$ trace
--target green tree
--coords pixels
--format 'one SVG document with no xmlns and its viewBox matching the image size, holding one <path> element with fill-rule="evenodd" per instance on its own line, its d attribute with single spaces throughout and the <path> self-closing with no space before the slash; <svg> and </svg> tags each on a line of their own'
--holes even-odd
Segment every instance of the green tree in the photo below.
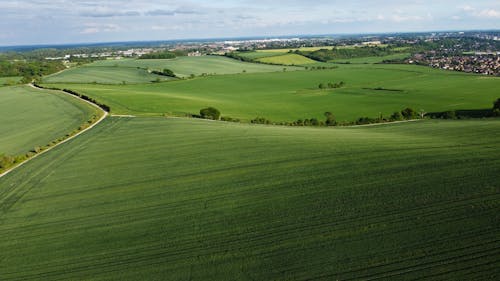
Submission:
<svg viewBox="0 0 500 281">
<path fill-rule="evenodd" d="M 163 69 L 163 75 L 172 77 L 176 77 L 176 76 L 172 70 L 168 69 Z"/>
<path fill-rule="evenodd" d="M 395 112 L 391 115 L 390 119 L 393 121 L 399 121 L 403 119 L 403 117 L 401 113 L 402 112 Z"/>
<path fill-rule="evenodd" d="M 221 114 L 219 110 L 213 107 L 207 107 L 209 108 L 204 108 L 200 110 L 200 116 L 205 119 L 218 120 L 219 120 Z"/>
<path fill-rule="evenodd" d="M 336 125 L 336 121 L 334 115 L 330 112 L 325 112 L 324 115 L 326 118 L 325 124 L 328 126 L 334 126 Z"/>
<path fill-rule="evenodd" d="M 416 115 L 416 111 L 411 108 L 407 108 L 403 110 L 402 109 L 401 114 L 404 118 L 409 120 L 410 119 L 414 118 Z"/>
</svg>

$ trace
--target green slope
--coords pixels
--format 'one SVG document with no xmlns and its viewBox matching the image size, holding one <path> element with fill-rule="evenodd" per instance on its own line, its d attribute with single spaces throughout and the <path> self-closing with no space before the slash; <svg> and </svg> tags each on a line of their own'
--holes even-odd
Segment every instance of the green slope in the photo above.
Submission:
<svg viewBox="0 0 500 281">
<path fill-rule="evenodd" d="M 114 65 L 126 67 L 136 67 L 147 68 L 155 70 L 162 70 L 166 68 L 170 69 L 175 72 L 177 76 L 186 77 L 192 74 L 196 75 L 209 74 L 234 74 L 241 73 L 244 71 L 248 73 L 265 72 L 273 72 L 282 71 L 284 67 L 243 62 L 225 57 L 219 56 L 202 56 L 200 57 L 179 57 L 175 59 L 131 59 L 107 61 L 98 61 L 88 66 L 109 66 Z M 292 70 L 303 69 L 301 68 L 293 68 L 293 67 L 288 70 Z"/>
<path fill-rule="evenodd" d="M 94 85 L 53 85 L 57 87 L 67 87 L 89 95 L 111 106 L 113 112 L 123 114 L 150 115 L 194 113 L 207 106 L 213 106 L 219 109 L 224 115 L 247 120 L 260 116 L 276 121 L 291 121 L 312 117 L 323 119 L 323 112 L 333 112 L 337 119 L 351 121 L 363 116 L 377 117 L 381 114 L 387 116 L 408 107 L 429 112 L 464 109 L 483 109 L 492 107 L 492 102 L 499 97 L 500 78 L 479 76 L 406 65 L 340 65 L 338 69 L 330 70 L 290 71 L 288 72 L 217 76 L 182 81 L 145 85 L 108 86 Z M 318 90 L 318 84 L 323 83 L 344 81 L 347 85 L 341 89 L 325 90 Z M 378 87 L 390 90 L 376 90 Z"/>
<path fill-rule="evenodd" d="M 498 183 L 500 121 L 427 121 L 375 127 L 324 129 L 273 127 L 178 119 L 144 118 L 109 118 L 94 129 L 29 163 L 0 180 L 0 275 L 2 280 L 320 280 L 378 279 L 383 280 L 443 279 L 498 280 L 500 252 L 500 187 Z"/>
<path fill-rule="evenodd" d="M 14 155 L 23 154 L 37 146 L 43 146 L 73 131 L 83 124 L 93 116 L 100 114 L 95 108 L 72 97 L 55 91 L 45 91 L 31 88 L 27 86 L 16 86 L 14 87 L 4 87 L 0 88 L 0 132 L 0 154 Z"/>
<path fill-rule="evenodd" d="M 146 70 L 133 67 L 126 67 L 108 66 L 104 67 L 82 66 L 80 67 L 72 68 L 65 71 L 44 77 L 42 82 L 53 83 L 89 83 L 112 84 L 135 83 L 148 83 L 158 79 L 163 80 L 169 80 L 168 77 L 151 74 Z"/>
<path fill-rule="evenodd" d="M 266 63 L 278 64 L 289 65 L 304 65 L 313 63 L 317 63 L 317 62 L 301 55 L 295 54 L 284 54 L 286 55 L 282 55 L 267 57 L 259 58 L 258 61 Z"/>
</svg>

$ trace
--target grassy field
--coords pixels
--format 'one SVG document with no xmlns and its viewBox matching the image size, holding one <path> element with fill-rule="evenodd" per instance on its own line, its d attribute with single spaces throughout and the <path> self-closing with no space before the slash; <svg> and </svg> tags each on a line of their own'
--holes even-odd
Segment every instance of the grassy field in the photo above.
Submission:
<svg viewBox="0 0 500 281">
<path fill-rule="evenodd" d="M 113 113 L 120 114 L 149 115 L 196 113 L 203 107 L 213 106 L 219 109 L 223 115 L 248 120 L 260 116 L 276 121 L 292 121 L 312 117 L 323 119 L 323 112 L 330 111 L 340 120 L 351 121 L 363 116 L 378 117 L 381 112 L 385 116 L 408 107 L 429 112 L 464 109 L 483 109 L 492 107 L 492 102 L 499 97 L 500 78 L 478 76 L 407 65 L 339 65 L 339 68 L 331 70 L 298 71 L 237 75 L 216 76 L 164 83 L 144 85 L 107 86 L 97 85 L 48 85 L 59 87 L 67 87 L 91 96 L 104 103 L 110 105 Z M 318 90 L 318 84 L 323 83 L 344 81 L 347 85 L 341 89 L 327 90 Z"/>
<path fill-rule="evenodd" d="M 2 86 L 13 85 L 19 83 L 21 81 L 22 77 L 20 77 L 14 76 L 16 77 L 0 77 L 0 87 Z"/>
<path fill-rule="evenodd" d="M 200 57 L 177 57 L 179 58 L 169 60 L 165 59 L 150 59 L 146 60 L 136 59 L 112 60 L 104 61 L 99 61 L 92 64 L 89 66 L 115 66 L 148 68 L 154 70 L 162 70 L 166 68 L 170 69 L 180 77 L 187 77 L 193 74 L 198 76 L 204 74 L 234 74 L 246 72 L 248 73 L 265 72 L 271 72 L 282 71 L 283 67 L 277 66 L 267 65 L 243 62 L 229 58 L 220 56 L 204 56 Z M 302 68 L 293 68 L 296 70 Z"/>
<path fill-rule="evenodd" d="M 277 64 L 288 65 L 305 65 L 317 62 L 301 55 L 295 54 L 285 54 L 283 55 L 274 56 L 270 57 L 266 57 L 257 59 L 257 61 L 267 63 Z"/>
<path fill-rule="evenodd" d="M 238 56 L 247 58 L 252 59 L 256 59 L 281 55 L 280 53 L 272 52 L 252 51 L 254 52 L 238 52 L 237 54 Z"/>
<path fill-rule="evenodd" d="M 408 53 L 403 53 L 399 54 L 394 54 L 385 56 L 373 57 L 364 57 L 358 58 L 344 59 L 340 59 L 331 61 L 331 62 L 338 63 L 342 63 L 363 64 L 369 64 L 380 63 L 384 61 L 385 60 L 399 60 L 404 59 L 409 57 L 411 55 Z"/>
<path fill-rule="evenodd" d="M 274 127 L 179 119 L 149 118 L 109 118 L 94 129 L 31 162 L 0 180 L 0 275 L 2 280 L 332 280 L 498 280 L 500 252 L 500 187 L 498 183 L 500 121 L 428 121 L 372 127 L 325 129 Z"/>
<path fill-rule="evenodd" d="M 99 114 L 95 108 L 74 98 L 64 94 L 53 91 L 44 91 L 31 88 L 27 86 L 15 86 L 13 87 L 4 87 L 0 88 L 0 130 L 0 154 L 15 155 L 23 154 L 37 146 L 43 146 L 67 134 L 76 129 L 90 119 L 92 115 Z"/>
<path fill-rule="evenodd" d="M 323 49 L 331 49 L 334 47 L 332 46 L 321 46 L 317 47 L 304 47 L 298 48 L 278 49 L 272 49 L 256 50 L 256 52 L 271 53 L 279 54 L 280 53 L 288 53 L 290 50 L 295 51 L 297 50 L 307 52 L 312 52 Z"/>
<path fill-rule="evenodd" d="M 158 79 L 163 80 L 169 80 L 168 77 L 152 74 L 145 70 L 134 67 L 120 67 L 112 65 L 110 66 L 101 66 L 97 67 L 92 65 L 83 66 L 69 69 L 62 72 L 47 76 L 43 78 L 43 82 L 50 83 L 89 83 L 112 84 L 135 83 L 148 83 Z"/>
</svg>

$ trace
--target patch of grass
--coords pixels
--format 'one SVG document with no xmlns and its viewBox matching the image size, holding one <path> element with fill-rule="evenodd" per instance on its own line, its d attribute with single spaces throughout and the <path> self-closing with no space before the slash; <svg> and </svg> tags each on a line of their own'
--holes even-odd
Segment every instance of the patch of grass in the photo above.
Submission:
<svg viewBox="0 0 500 281">
<path fill-rule="evenodd" d="M 290 71 L 284 72 L 218 76 L 156 84 L 115 86 L 111 85 L 47 85 L 73 89 L 110 106 L 114 114 L 153 115 L 161 115 L 165 113 L 182 116 L 188 113 L 197 113 L 202 108 L 212 106 L 220 110 L 223 115 L 248 121 L 258 117 L 264 117 L 276 122 L 289 121 L 306 118 L 324 119 L 323 113 L 328 111 L 333 113 L 339 121 L 353 121 L 360 117 L 378 117 L 381 113 L 386 117 L 409 106 L 418 111 L 422 109 L 428 112 L 437 112 L 462 109 L 483 109 L 492 107 L 492 102 L 498 98 L 499 78 L 478 76 L 455 72 L 451 72 L 410 65 L 339 65 L 338 69 L 326 70 Z M 345 86 L 327 95 L 297 95 L 296 93 L 306 90 L 317 89 L 318 85 L 328 81 L 338 82 L 344 80 Z M 404 92 L 367 91 L 362 88 L 398 89 Z"/>
<path fill-rule="evenodd" d="M 166 280 L 225 280 L 382 279 L 456 279 L 485 280 L 500 274 L 497 262 L 500 257 L 498 215 L 500 211 L 500 187 L 498 183 L 500 121 L 429 121 L 373 127 L 326 129 L 292 128 L 179 119 L 145 118 L 109 118 L 94 129 L 0 179 L 0 251 L 2 280 Z"/>
<path fill-rule="evenodd" d="M 0 87 L 3 86 L 8 86 L 17 84 L 21 81 L 23 77 L 15 76 L 11 77 L 0 77 Z"/>
<path fill-rule="evenodd" d="M 36 147 L 43 147 L 73 131 L 86 122 L 96 116 L 100 114 L 95 108 L 72 97 L 55 91 L 46 91 L 34 89 L 27 86 L 15 86 L 13 87 L 4 87 L 0 88 L 0 130 L 0 154 L 4 153 L 8 155 L 18 155 L 26 153 Z"/>
<path fill-rule="evenodd" d="M 286 55 L 273 56 L 269 57 L 259 58 L 258 61 L 265 63 L 279 64 L 286 65 L 305 65 L 317 62 L 313 60 L 298 54 L 284 54 Z"/>
</svg>

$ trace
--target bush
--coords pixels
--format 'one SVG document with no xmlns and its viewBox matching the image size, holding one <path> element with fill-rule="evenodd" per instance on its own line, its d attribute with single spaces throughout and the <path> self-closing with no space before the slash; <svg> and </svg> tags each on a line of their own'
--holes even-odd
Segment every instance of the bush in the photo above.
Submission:
<svg viewBox="0 0 500 281">
<path fill-rule="evenodd" d="M 406 119 L 411 119 L 415 117 L 416 115 L 416 111 L 411 108 L 407 108 L 401 111 L 401 115 Z"/>
<path fill-rule="evenodd" d="M 251 123 L 254 124 L 269 124 L 273 123 L 269 120 L 263 117 L 256 117 L 255 119 L 251 120 Z"/>
<path fill-rule="evenodd" d="M 497 109 L 500 110 L 500 98 L 498 98 L 494 103 L 493 110 Z"/>
<path fill-rule="evenodd" d="M 500 117 L 500 109 L 497 108 L 493 110 L 493 116 L 498 117 Z"/>
<path fill-rule="evenodd" d="M 391 115 L 390 120 L 395 121 L 401 121 L 403 118 L 402 114 L 400 113 L 402 112 L 395 112 Z"/>
<path fill-rule="evenodd" d="M 201 118 L 215 120 L 219 120 L 221 114 L 219 110 L 213 107 L 209 107 L 200 110 L 200 114 Z"/>
<path fill-rule="evenodd" d="M 444 111 L 443 118 L 446 119 L 456 119 L 457 117 L 456 112 L 454 111 L 446 111 L 445 113 Z"/>
</svg>

